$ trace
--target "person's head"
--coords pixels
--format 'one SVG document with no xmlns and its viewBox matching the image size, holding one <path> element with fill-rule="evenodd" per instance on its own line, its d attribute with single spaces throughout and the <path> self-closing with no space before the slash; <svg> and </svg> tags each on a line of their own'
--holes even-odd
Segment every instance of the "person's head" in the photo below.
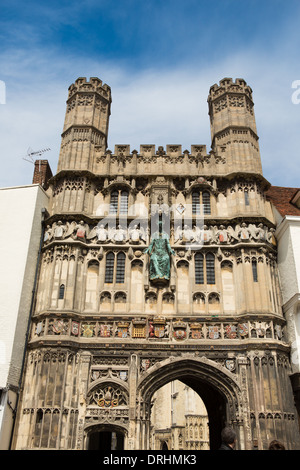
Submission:
<svg viewBox="0 0 300 470">
<path fill-rule="evenodd" d="M 236 434 L 234 430 L 230 427 L 226 427 L 222 430 L 221 434 L 221 438 L 223 443 L 227 444 L 229 446 L 234 447 L 236 440 Z"/>
<path fill-rule="evenodd" d="M 269 448 L 269 450 L 285 450 L 285 446 L 280 442 L 276 440 L 274 440 L 270 443 Z"/>
</svg>

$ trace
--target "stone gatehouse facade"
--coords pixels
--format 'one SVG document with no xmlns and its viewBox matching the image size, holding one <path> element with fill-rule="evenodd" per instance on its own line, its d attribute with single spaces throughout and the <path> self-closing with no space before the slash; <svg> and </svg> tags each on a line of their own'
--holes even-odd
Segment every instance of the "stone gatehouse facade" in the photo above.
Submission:
<svg viewBox="0 0 300 470">
<path fill-rule="evenodd" d="M 266 449 L 273 438 L 281 439 L 288 449 L 299 449 L 298 421 L 290 380 L 290 349 L 281 307 L 281 297 L 276 260 L 275 225 L 271 206 L 266 197 L 270 183 L 263 178 L 251 87 L 242 79 L 224 79 L 209 89 L 208 103 L 211 128 L 211 151 L 204 145 L 191 145 L 189 151 L 176 144 L 167 146 L 141 145 L 138 151 L 127 145 L 116 145 L 113 152 L 106 147 L 111 103 L 111 88 L 96 78 L 79 78 L 69 88 L 57 173 L 49 180 L 50 207 L 45 222 L 37 291 L 13 442 L 14 449 L 72 449 L 113 448 L 133 450 L 150 449 L 151 400 L 157 389 L 172 381 L 179 380 L 200 394 L 208 413 L 210 449 L 219 448 L 221 428 L 226 424 L 233 426 L 238 434 L 237 449 Z"/>
</svg>

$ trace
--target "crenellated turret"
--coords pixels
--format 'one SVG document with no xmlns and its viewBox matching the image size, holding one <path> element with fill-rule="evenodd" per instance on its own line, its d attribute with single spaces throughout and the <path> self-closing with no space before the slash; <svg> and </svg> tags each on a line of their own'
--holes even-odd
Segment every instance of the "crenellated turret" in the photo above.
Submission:
<svg viewBox="0 0 300 470">
<path fill-rule="evenodd" d="M 58 171 L 65 170 L 92 170 L 95 155 L 95 151 L 100 148 L 105 150 L 107 146 L 107 141 L 110 111 L 111 101 L 111 91 L 110 87 L 97 78 L 90 78 L 90 82 L 84 78 L 78 78 L 69 88 L 66 113 L 62 136 L 61 148 L 58 166 Z"/>
<path fill-rule="evenodd" d="M 262 173 L 260 154 L 257 133 L 252 95 L 252 90 L 243 79 L 236 79 L 235 83 L 231 78 L 225 78 L 220 81 L 219 85 L 215 84 L 210 89 L 208 100 L 211 129 L 211 144 L 213 151 L 220 154 L 222 149 L 226 156 L 228 173 L 241 171 L 245 172 Z"/>
</svg>

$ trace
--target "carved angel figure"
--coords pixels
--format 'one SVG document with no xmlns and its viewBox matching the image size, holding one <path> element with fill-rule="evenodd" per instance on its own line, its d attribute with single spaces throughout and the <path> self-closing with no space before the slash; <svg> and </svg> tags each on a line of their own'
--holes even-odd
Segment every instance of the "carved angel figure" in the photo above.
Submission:
<svg viewBox="0 0 300 470">
<path fill-rule="evenodd" d="M 183 240 L 186 241 L 190 242 L 194 240 L 194 235 L 193 231 L 190 226 L 186 225 L 184 225 L 183 236 Z"/>
<path fill-rule="evenodd" d="M 66 232 L 66 228 L 62 223 L 62 221 L 58 221 L 56 225 L 55 223 L 53 228 L 54 230 L 54 238 L 57 239 L 63 239 Z"/>
<path fill-rule="evenodd" d="M 265 241 L 266 239 L 266 230 L 263 224 L 261 223 L 260 223 L 257 228 L 256 231 L 256 239 L 259 241 Z"/>
<path fill-rule="evenodd" d="M 107 232 L 104 228 L 103 224 L 98 223 L 97 226 L 93 227 L 86 236 L 87 240 L 91 240 L 96 238 L 97 237 L 98 242 L 105 242 L 107 238 L 107 236 L 101 236 L 102 232 L 105 233 Z"/>
<path fill-rule="evenodd" d="M 275 230 L 276 229 L 272 228 L 268 231 L 267 236 L 267 241 L 275 246 L 276 246 L 277 242 L 275 236 Z"/>
<path fill-rule="evenodd" d="M 193 241 L 197 243 L 200 243 L 201 242 L 201 238 L 202 234 L 201 233 L 201 229 L 196 225 L 194 225 L 193 228 Z"/>
<path fill-rule="evenodd" d="M 123 229 L 121 225 L 118 225 L 118 228 L 114 231 L 113 235 L 112 240 L 117 243 L 124 243 L 127 239 L 127 230 Z"/>
<path fill-rule="evenodd" d="M 203 229 L 201 232 L 201 240 L 203 243 L 207 243 L 207 244 L 211 242 L 214 238 L 214 233 L 212 227 L 209 228 L 206 224 L 205 226 L 204 224 Z"/>
<path fill-rule="evenodd" d="M 235 229 L 232 226 L 228 226 L 227 229 L 230 235 L 230 240 L 240 241 L 239 240 L 238 232 L 240 228 L 240 227 L 238 224 Z"/>
<path fill-rule="evenodd" d="M 73 233 L 75 238 L 83 240 L 85 240 L 89 232 L 89 225 L 84 223 L 84 221 L 80 221 L 80 223 L 75 225 Z"/>
<path fill-rule="evenodd" d="M 103 243 L 107 241 L 108 239 L 108 232 L 106 228 L 105 228 L 103 224 L 98 224 L 96 227 L 96 232 L 97 240 L 99 243 Z"/>
<path fill-rule="evenodd" d="M 145 242 L 146 242 L 146 235 L 144 230 L 143 227 L 138 228 L 138 225 L 134 225 L 134 227 L 128 231 L 129 237 L 131 242 L 137 244 L 138 242 L 139 244 L 141 240 Z"/>
<path fill-rule="evenodd" d="M 220 227 L 218 231 L 216 232 L 217 238 L 219 243 L 226 243 L 230 242 L 230 235 L 228 231 L 225 227 L 224 225 L 220 225 Z"/>
<path fill-rule="evenodd" d="M 180 240 L 182 240 L 182 232 L 183 232 L 181 227 L 179 224 L 176 228 L 174 235 L 174 241 L 175 243 Z"/>
<path fill-rule="evenodd" d="M 53 230 L 51 226 L 49 225 L 48 224 L 44 234 L 44 240 L 45 244 L 46 242 L 50 242 L 53 237 Z"/>
<path fill-rule="evenodd" d="M 240 228 L 238 232 L 239 239 L 243 241 L 249 241 L 250 239 L 250 232 L 247 227 L 246 223 L 242 223 Z"/>
</svg>

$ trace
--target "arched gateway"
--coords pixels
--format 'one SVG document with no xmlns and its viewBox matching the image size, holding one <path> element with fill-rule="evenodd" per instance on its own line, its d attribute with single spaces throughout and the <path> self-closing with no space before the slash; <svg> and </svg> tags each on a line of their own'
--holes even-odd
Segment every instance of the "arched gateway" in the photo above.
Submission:
<svg viewBox="0 0 300 470">
<path fill-rule="evenodd" d="M 271 439 L 279 439 L 290 449 L 299 449 L 299 429 L 290 378 L 291 368 L 289 337 L 282 309 L 277 264 L 277 247 L 274 235 L 276 223 L 267 194 L 270 183 L 263 178 L 251 87 L 242 79 L 224 79 L 210 88 L 208 100 L 211 129 L 211 150 L 207 151 L 206 145 L 191 145 L 190 150 L 184 150 L 181 145 L 141 145 L 139 150 L 130 150 L 130 145 L 115 145 L 114 152 L 107 148 L 108 130 L 111 102 L 111 88 L 94 76 L 89 81 L 80 77 L 70 86 L 57 173 L 49 181 L 49 207 L 45 214 L 38 275 L 22 384 L 12 447 L 16 449 L 149 449 L 151 397 L 163 384 L 179 379 L 200 395 L 208 412 L 211 449 L 219 447 L 221 427 L 229 423 L 237 432 L 239 449 L 267 449 Z"/>
<path fill-rule="evenodd" d="M 139 418 L 137 422 L 139 449 L 149 449 L 151 398 L 158 389 L 169 382 L 175 380 L 179 380 L 190 387 L 199 394 L 205 404 L 208 414 L 209 423 L 210 445 L 211 450 L 217 449 L 220 445 L 220 435 L 222 428 L 226 425 L 230 425 L 235 428 L 238 436 L 238 447 L 244 450 L 247 445 L 246 441 L 250 439 L 249 430 L 249 414 L 243 412 L 247 406 L 243 406 L 243 401 L 247 402 L 247 394 L 243 394 L 235 376 L 223 367 L 204 357 L 196 359 L 195 357 L 179 358 L 172 357 L 163 361 L 147 371 L 140 379 L 137 390 L 137 398 Z M 249 441 L 248 448 L 251 445 Z"/>
</svg>

